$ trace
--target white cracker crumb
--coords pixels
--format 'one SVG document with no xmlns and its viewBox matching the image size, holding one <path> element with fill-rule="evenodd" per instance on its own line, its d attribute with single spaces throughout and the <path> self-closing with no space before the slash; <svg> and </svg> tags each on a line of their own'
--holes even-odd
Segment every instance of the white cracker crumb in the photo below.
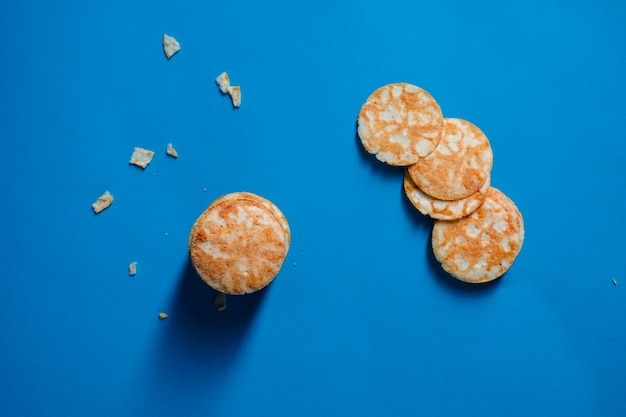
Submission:
<svg viewBox="0 0 626 417">
<path fill-rule="evenodd" d="M 112 196 L 108 190 L 104 194 L 99 197 L 98 198 L 92 205 L 93 210 L 97 214 L 99 213 L 110 206 L 114 200 L 113 196 Z"/>
<path fill-rule="evenodd" d="M 130 263 L 128 267 L 128 274 L 131 276 L 135 276 L 136 274 L 136 270 L 137 262 L 134 261 Z"/>
<path fill-rule="evenodd" d="M 615 278 L 613 278 L 612 281 L 613 285 L 617 285 L 617 282 Z"/>
<path fill-rule="evenodd" d="M 206 192 L 207 190 L 205 186 L 203 189 L 203 192 Z"/>
<path fill-rule="evenodd" d="M 168 314 L 161 312 L 159 314 L 159 319 L 162 320 L 168 318 Z"/>
<path fill-rule="evenodd" d="M 166 56 L 168 60 L 180 50 L 180 45 L 178 41 L 173 37 L 167 36 L 169 35 L 164 34 L 163 37 L 163 49 Z"/>
<path fill-rule="evenodd" d="M 219 85 L 220 91 L 224 94 L 228 93 L 229 92 L 230 84 L 230 80 L 228 75 L 226 72 L 222 72 L 216 79 L 217 84 Z"/>
<path fill-rule="evenodd" d="M 150 164 L 155 153 L 153 151 L 137 147 L 135 147 L 132 155 L 130 160 L 130 164 L 133 164 L 145 169 L 149 163 Z"/>
<path fill-rule="evenodd" d="M 240 107 L 241 103 L 241 91 L 240 86 L 233 86 L 229 87 L 228 91 L 231 97 L 232 101 L 234 107 Z"/>
<path fill-rule="evenodd" d="M 178 154 L 171 143 L 170 142 L 167 146 L 166 151 L 167 155 L 169 155 L 175 158 L 179 157 L 178 156 Z"/>
</svg>

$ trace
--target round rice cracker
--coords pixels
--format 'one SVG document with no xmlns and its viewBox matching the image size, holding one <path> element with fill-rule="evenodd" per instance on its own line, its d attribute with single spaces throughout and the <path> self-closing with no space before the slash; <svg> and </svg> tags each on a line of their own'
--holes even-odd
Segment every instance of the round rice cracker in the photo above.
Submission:
<svg viewBox="0 0 626 417">
<path fill-rule="evenodd" d="M 288 227 L 277 218 L 275 211 L 269 208 L 274 204 L 260 197 L 242 196 L 235 194 L 222 197 L 208 207 L 195 222 L 190 232 L 188 245 L 191 261 L 201 278 L 214 289 L 225 294 L 246 294 L 262 289 L 270 283 L 278 274 L 285 260 L 289 246 Z"/>
<path fill-rule="evenodd" d="M 444 270 L 459 280 L 471 283 L 481 283 L 491 281 L 503 275 L 511 266 L 520 252 L 524 239 L 524 228 L 522 215 L 514 203 L 504 193 L 491 186 L 487 191 L 485 200 L 481 206 L 469 216 L 450 221 L 438 220 L 434 222 L 432 237 L 432 245 L 435 257 L 441 264 Z"/>
<path fill-rule="evenodd" d="M 443 116 L 440 107 L 433 97 L 425 90 L 412 84 L 402 83 L 397 83 L 384 86 L 378 89 L 371 94 L 361 108 L 358 118 L 358 134 L 365 149 L 382 162 L 395 166 L 407 166 L 413 164 L 433 151 L 440 139 L 443 126 Z"/>
<path fill-rule="evenodd" d="M 488 138 L 478 127 L 465 120 L 453 118 L 445 118 L 442 137 L 434 151 L 408 168 L 409 174 L 415 183 L 424 193 L 441 200 L 458 200 L 469 196 L 475 193 L 482 187 L 489 176 L 493 165 L 493 153 Z"/>
<path fill-rule="evenodd" d="M 418 209 L 423 214 L 435 219 L 444 220 L 453 220 L 467 216 L 477 210 L 484 201 L 487 191 L 490 186 L 490 178 L 488 178 L 480 189 L 476 192 L 467 197 L 457 200 L 440 200 L 428 195 L 419 189 L 407 172 L 405 172 L 404 183 L 405 194 L 414 207 Z"/>
</svg>

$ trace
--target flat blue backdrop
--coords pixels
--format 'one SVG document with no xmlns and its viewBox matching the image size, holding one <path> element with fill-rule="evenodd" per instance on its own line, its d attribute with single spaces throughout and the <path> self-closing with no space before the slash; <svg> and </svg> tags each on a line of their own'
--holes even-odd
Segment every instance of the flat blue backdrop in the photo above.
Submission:
<svg viewBox="0 0 626 417">
<path fill-rule="evenodd" d="M 361 416 L 365 415 L 484 416 L 626 416 L 626 350 L 625 189 L 626 3 L 622 1 L 529 1 L 525 2 L 387 1 L 43 1 L 4 1 L 0 6 L 0 406 L 1 416 Z M 384 166 L 362 150 L 354 128 L 360 106 L 374 89 L 391 82 L 410 82 L 425 88 L 439 101 L 445 116 L 468 119 L 487 133 L 495 153 L 491 183 L 515 200 L 526 220 L 526 241 L 517 262 L 503 278 L 486 286 L 463 286 L 443 273 L 428 247 L 432 222 L 415 211 L 402 194 L 402 169 Z M 287 216 L 293 233 L 292 247 L 280 275 L 264 292 L 230 299 L 229 309 L 219 314 L 211 304 L 213 293 L 190 268 L 186 247 L 190 226 L 209 203 L 223 194 L 244 189 L 273 200 Z M 235 110 L 213 81 L 224 70 L 242 89 L 242 107 Z M 135 145 L 157 151 L 153 163 L 143 170 L 127 164 Z M 168 62 L 160 46 L 163 32 L 178 38 L 183 49 Z M 96 216 L 89 205 L 107 189 L 116 197 L 113 206 Z M 164 155 L 169 141 L 180 152 L 177 160 Z M 139 263 L 136 277 L 127 276 L 129 262 Z"/>
</svg>

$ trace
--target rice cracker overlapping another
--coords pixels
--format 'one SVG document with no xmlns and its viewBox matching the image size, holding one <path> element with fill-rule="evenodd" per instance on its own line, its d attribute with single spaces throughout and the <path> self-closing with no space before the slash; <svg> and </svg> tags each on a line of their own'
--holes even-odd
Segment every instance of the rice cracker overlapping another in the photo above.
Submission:
<svg viewBox="0 0 626 417">
<path fill-rule="evenodd" d="M 493 151 L 487 136 L 475 125 L 463 119 L 443 117 L 440 106 L 430 94 L 422 88 L 406 83 L 384 85 L 372 93 L 363 105 L 358 116 L 358 134 L 365 149 L 379 160 L 390 165 L 405 167 L 404 191 L 411 204 L 423 214 L 435 219 L 432 241 L 435 256 L 445 270 L 459 280 L 474 283 L 486 282 L 498 278 L 508 270 L 520 252 L 524 237 L 523 219 L 515 204 L 504 194 L 491 186 L 491 171 L 493 164 Z"/>
</svg>

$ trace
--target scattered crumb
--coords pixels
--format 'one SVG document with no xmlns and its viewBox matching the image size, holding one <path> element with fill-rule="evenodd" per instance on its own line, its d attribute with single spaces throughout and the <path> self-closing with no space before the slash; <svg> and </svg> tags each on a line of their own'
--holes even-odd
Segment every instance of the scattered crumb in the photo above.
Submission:
<svg viewBox="0 0 626 417">
<path fill-rule="evenodd" d="M 228 93 L 230 96 L 234 107 L 240 107 L 241 101 L 241 91 L 240 86 L 230 86 L 230 79 L 227 73 L 223 72 L 216 78 L 216 82 L 219 86 L 221 92 L 224 94 Z"/>
<path fill-rule="evenodd" d="M 612 281 L 613 285 L 617 285 L 617 282 L 615 278 L 613 278 Z"/>
<path fill-rule="evenodd" d="M 131 276 L 135 276 L 136 274 L 136 270 L 137 262 L 134 261 L 130 263 L 128 267 L 128 274 Z"/>
<path fill-rule="evenodd" d="M 112 196 L 108 190 L 104 194 L 99 197 L 98 198 L 92 205 L 93 210 L 97 214 L 99 213 L 110 206 L 114 200 L 113 196 Z"/>
<path fill-rule="evenodd" d="M 231 86 L 233 87 L 229 87 L 228 91 L 231 97 L 232 101 L 234 107 L 240 107 L 241 101 L 241 93 L 240 86 Z"/>
<path fill-rule="evenodd" d="M 214 298 L 214 304 L 218 311 L 222 311 L 226 309 L 227 307 L 226 297 L 224 293 L 217 291 Z"/>
<path fill-rule="evenodd" d="M 159 319 L 162 320 L 168 318 L 168 314 L 162 312 L 160 313 L 159 314 Z"/>
<path fill-rule="evenodd" d="M 206 192 L 207 190 L 205 186 L 203 189 L 203 192 Z"/>
<path fill-rule="evenodd" d="M 166 153 L 171 156 L 175 158 L 179 157 L 178 156 L 178 154 L 176 150 L 174 149 L 172 144 L 170 142 L 167 146 Z"/>
<path fill-rule="evenodd" d="M 168 233 L 166 232 L 163 234 L 166 236 L 168 236 Z"/>
<path fill-rule="evenodd" d="M 216 82 L 219 86 L 220 90 L 223 94 L 225 94 L 229 92 L 230 84 L 230 80 L 228 75 L 225 71 L 216 78 Z"/>
<path fill-rule="evenodd" d="M 296 266 L 296 262 L 293 262 L 293 266 L 295 267 Z"/>
<path fill-rule="evenodd" d="M 173 37 L 167 36 L 169 35 L 164 34 L 163 37 L 163 49 L 166 56 L 168 60 L 180 50 L 180 45 L 178 41 Z"/>
<path fill-rule="evenodd" d="M 135 147 L 133 153 L 131 157 L 130 164 L 133 164 L 145 169 L 149 163 L 150 164 L 155 153 L 153 151 L 137 147 Z"/>
</svg>

